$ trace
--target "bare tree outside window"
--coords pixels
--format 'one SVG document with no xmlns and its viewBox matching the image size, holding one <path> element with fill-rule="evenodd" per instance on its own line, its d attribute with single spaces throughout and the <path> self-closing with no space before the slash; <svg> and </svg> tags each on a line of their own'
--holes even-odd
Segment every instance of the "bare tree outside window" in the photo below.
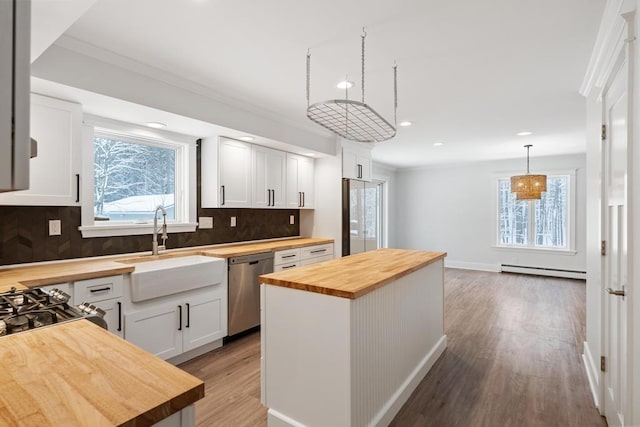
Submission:
<svg viewBox="0 0 640 427">
<path fill-rule="evenodd" d="M 97 220 L 142 221 L 152 219 L 156 205 L 161 204 L 167 208 L 168 219 L 175 219 L 175 185 L 176 153 L 175 149 L 161 147 L 106 137 L 96 136 L 94 140 L 94 214 Z"/>
<path fill-rule="evenodd" d="M 521 246 L 558 249 L 568 248 L 569 206 L 569 197 L 570 175 L 547 176 L 547 191 L 543 193 L 540 200 L 530 201 L 517 201 L 515 195 L 511 191 L 509 179 L 499 179 L 499 217 L 498 244 L 505 246 Z M 531 229 L 529 225 L 531 217 L 533 220 Z"/>
</svg>

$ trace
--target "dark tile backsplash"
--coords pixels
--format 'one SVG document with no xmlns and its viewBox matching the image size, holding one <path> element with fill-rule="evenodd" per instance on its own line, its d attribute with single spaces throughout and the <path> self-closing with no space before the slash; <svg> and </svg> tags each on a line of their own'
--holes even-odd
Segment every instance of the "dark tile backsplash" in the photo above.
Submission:
<svg viewBox="0 0 640 427">
<path fill-rule="evenodd" d="M 152 235 L 123 236 L 98 238 L 82 238 L 81 233 L 78 229 L 81 223 L 81 207 L 0 206 L 0 265 L 4 265 L 128 253 L 133 252 L 151 251 Z M 198 198 L 198 217 L 205 216 L 213 217 L 213 228 L 187 233 L 171 233 L 166 243 L 168 249 L 274 238 L 299 236 L 299 209 L 206 209 L 200 207 L 200 151 L 198 146 L 198 167 L 197 176 Z M 61 236 L 48 236 L 48 220 L 61 219 L 62 231 Z M 230 227 L 230 216 L 237 216 L 237 227 Z M 290 214 L 295 216 L 295 225 L 289 225 Z"/>
<path fill-rule="evenodd" d="M 0 206 L 0 265 L 118 254 L 151 250 L 151 235 L 127 236 L 96 238 L 83 238 L 78 230 L 81 215 L 79 207 L 46 207 Z M 198 230 L 190 233 L 171 233 L 166 243 L 168 249 L 273 238 L 299 236 L 299 210 L 242 209 L 199 209 L 199 216 L 213 216 L 214 225 L 213 229 Z M 59 236 L 48 236 L 48 220 L 61 219 L 63 233 Z M 237 216 L 237 227 L 230 227 L 230 216 Z M 295 215 L 295 225 L 289 225 L 289 215 Z"/>
</svg>

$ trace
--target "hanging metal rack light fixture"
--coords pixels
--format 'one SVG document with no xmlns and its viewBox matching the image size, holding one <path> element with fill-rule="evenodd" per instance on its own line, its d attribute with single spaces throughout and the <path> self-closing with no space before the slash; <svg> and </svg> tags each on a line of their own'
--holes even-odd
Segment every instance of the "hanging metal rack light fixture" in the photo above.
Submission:
<svg viewBox="0 0 640 427">
<path fill-rule="evenodd" d="M 510 178 L 511 184 L 511 191 L 515 193 L 517 200 L 537 200 L 541 199 L 541 193 L 547 191 L 547 179 L 546 175 L 538 175 L 530 174 L 529 169 L 529 150 L 532 145 L 528 144 L 524 146 L 527 150 L 527 171 L 526 175 L 513 176 Z"/>
<path fill-rule="evenodd" d="M 361 37 L 361 84 L 362 102 L 348 99 L 348 87 L 345 88 L 345 99 L 338 99 L 310 104 L 310 71 L 311 55 L 309 49 L 307 53 L 306 95 L 307 99 L 307 117 L 311 120 L 340 136 L 346 139 L 360 142 L 371 143 L 380 142 L 393 138 L 396 133 L 397 109 L 397 64 L 393 65 L 394 85 L 394 124 L 392 125 L 379 114 L 370 106 L 365 103 L 365 44 L 366 32 L 364 27 Z"/>
</svg>

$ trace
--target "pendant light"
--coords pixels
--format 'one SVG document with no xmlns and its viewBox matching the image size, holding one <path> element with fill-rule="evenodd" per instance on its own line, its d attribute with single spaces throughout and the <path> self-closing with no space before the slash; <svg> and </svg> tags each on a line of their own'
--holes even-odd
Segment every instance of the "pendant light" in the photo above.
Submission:
<svg viewBox="0 0 640 427">
<path fill-rule="evenodd" d="M 526 175 L 511 176 L 511 191 L 515 193 L 517 200 L 540 200 L 542 192 L 546 192 L 547 179 L 546 175 L 534 175 L 529 173 L 529 149 L 533 145 L 529 144 L 524 146 L 527 150 L 527 171 Z"/>
</svg>

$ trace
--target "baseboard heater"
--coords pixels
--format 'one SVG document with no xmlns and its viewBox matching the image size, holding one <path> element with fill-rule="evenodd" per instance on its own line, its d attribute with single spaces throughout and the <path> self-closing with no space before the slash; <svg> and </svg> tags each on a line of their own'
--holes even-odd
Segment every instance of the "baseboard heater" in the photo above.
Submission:
<svg viewBox="0 0 640 427">
<path fill-rule="evenodd" d="M 505 264 L 501 264 L 501 272 L 507 272 L 546 276 L 579 279 L 586 279 L 586 272 L 584 271 L 561 269 L 538 267 L 524 266 Z"/>
</svg>

